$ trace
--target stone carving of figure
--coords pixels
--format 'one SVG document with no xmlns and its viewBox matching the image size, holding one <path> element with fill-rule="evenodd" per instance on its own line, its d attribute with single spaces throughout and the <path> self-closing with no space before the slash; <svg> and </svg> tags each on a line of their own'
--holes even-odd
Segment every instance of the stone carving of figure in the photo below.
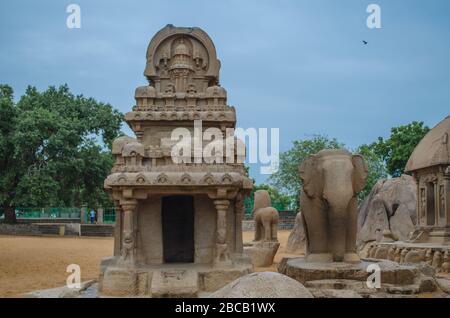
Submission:
<svg viewBox="0 0 450 318">
<path fill-rule="evenodd" d="M 255 225 L 255 236 L 253 246 L 246 248 L 251 258 L 253 265 L 257 267 L 267 267 L 272 265 L 274 257 L 280 245 L 277 238 L 279 215 L 277 210 L 271 206 L 271 201 L 269 193 L 265 190 L 259 190 L 254 193 L 254 210 L 253 210 Z"/>
<path fill-rule="evenodd" d="M 203 58 L 198 51 L 195 51 L 194 53 L 194 57 L 193 57 L 195 64 L 196 69 L 204 69 L 206 68 L 206 64 L 203 63 Z"/>
<path fill-rule="evenodd" d="M 299 173 L 303 183 L 300 200 L 306 227 L 307 246 L 306 261 L 311 262 L 336 262 L 359 263 L 360 259 L 356 252 L 357 210 L 357 195 L 364 187 L 368 171 L 368 167 L 361 155 L 353 155 L 348 151 L 340 149 L 326 149 L 305 159 L 299 167 Z"/>
<path fill-rule="evenodd" d="M 121 261 L 124 262 L 131 262 L 134 260 L 133 259 L 134 239 L 132 233 L 125 233 L 124 236 L 122 244 Z"/>
<path fill-rule="evenodd" d="M 166 68 L 168 67 L 168 62 L 169 58 L 167 52 L 163 52 L 161 60 L 165 69 Z"/>
<path fill-rule="evenodd" d="M 279 217 L 278 211 L 271 206 L 271 201 L 269 193 L 265 190 L 257 190 L 254 195 L 254 208 L 253 212 L 255 224 L 255 237 L 254 241 L 263 241 L 278 242 L 277 236 Z"/>
</svg>

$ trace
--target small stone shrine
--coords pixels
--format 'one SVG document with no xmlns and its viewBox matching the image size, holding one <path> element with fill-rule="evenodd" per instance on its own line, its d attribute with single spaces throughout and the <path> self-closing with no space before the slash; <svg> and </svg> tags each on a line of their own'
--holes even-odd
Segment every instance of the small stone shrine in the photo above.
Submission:
<svg viewBox="0 0 450 318">
<path fill-rule="evenodd" d="M 250 193 L 253 184 L 246 174 L 243 163 L 246 153 L 239 152 L 237 140 L 231 135 L 232 147 L 218 156 L 216 151 L 214 157 L 222 159 L 211 162 L 205 152 L 195 154 L 196 148 L 182 155 L 182 163 L 174 159 L 173 150 L 178 141 L 173 139 L 173 130 L 179 129 L 192 135 L 194 144 L 199 140 L 203 149 L 208 146 L 207 131 L 213 131 L 216 140 L 218 133 L 224 135 L 237 124 L 235 108 L 227 105 L 227 93 L 219 84 L 220 61 L 216 58 L 216 50 L 209 36 L 200 28 L 183 28 L 167 25 L 155 35 L 148 46 L 145 73 L 149 85 L 137 88 L 135 94 L 136 104 L 131 112 L 126 114 L 125 120 L 135 133 L 136 138 L 124 136 L 115 140 L 112 151 L 115 158 L 115 163 L 111 173 L 105 181 L 105 187 L 114 200 L 117 210 L 114 256 L 102 262 L 99 283 L 100 294 L 106 296 L 194 297 L 203 291 L 210 292 L 218 289 L 237 278 L 252 271 L 250 260 L 244 255 L 241 223 L 244 212 L 244 197 Z M 195 126 L 201 123 L 200 132 Z"/>
</svg>

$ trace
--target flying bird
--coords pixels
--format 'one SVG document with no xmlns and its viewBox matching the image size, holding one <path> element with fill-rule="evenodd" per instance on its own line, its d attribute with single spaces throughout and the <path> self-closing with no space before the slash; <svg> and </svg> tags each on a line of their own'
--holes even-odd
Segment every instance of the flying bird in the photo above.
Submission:
<svg viewBox="0 0 450 318">
<path fill-rule="evenodd" d="M 366 44 L 367 46 L 368 42 L 364 40 L 362 41 L 365 46 Z"/>
</svg>

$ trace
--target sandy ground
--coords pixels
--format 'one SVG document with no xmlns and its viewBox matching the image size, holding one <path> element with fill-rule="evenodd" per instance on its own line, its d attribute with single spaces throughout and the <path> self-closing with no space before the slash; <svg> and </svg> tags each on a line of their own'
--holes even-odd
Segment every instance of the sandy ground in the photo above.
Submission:
<svg viewBox="0 0 450 318">
<path fill-rule="evenodd" d="M 80 264 L 82 281 L 98 278 L 100 260 L 113 254 L 113 238 L 34 237 L 0 236 L 0 297 L 16 295 L 34 290 L 58 287 L 65 285 L 69 273 L 65 272 L 69 264 Z"/>
<path fill-rule="evenodd" d="M 81 269 L 82 281 L 97 279 L 99 274 L 99 266 L 101 259 L 113 255 L 113 238 L 30 237 L 10 236 L 0 236 L 0 297 L 12 296 L 35 290 L 59 287 L 65 285 L 68 274 L 65 269 L 71 264 L 78 264 Z M 269 268 L 257 268 L 256 271 L 276 271 L 277 263 L 282 259 L 290 231 L 279 231 L 279 240 L 281 245 L 275 259 L 275 264 Z M 244 243 L 252 241 L 254 232 L 243 232 Z"/>
</svg>

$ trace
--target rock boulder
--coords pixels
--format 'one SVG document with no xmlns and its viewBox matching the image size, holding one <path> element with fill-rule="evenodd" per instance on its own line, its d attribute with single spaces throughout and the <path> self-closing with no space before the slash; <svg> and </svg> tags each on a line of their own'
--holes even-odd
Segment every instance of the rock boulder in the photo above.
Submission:
<svg viewBox="0 0 450 318">
<path fill-rule="evenodd" d="M 294 254 L 295 253 L 304 254 L 306 249 L 306 239 L 302 217 L 301 212 L 300 212 L 296 215 L 294 227 L 289 236 L 286 248 L 286 252 Z"/>
<path fill-rule="evenodd" d="M 417 191 L 415 179 L 408 175 L 403 175 L 399 178 L 385 179 L 377 182 L 368 196 L 360 207 L 358 214 L 358 223 L 357 244 L 360 248 L 366 243 L 372 241 L 381 241 L 383 238 L 383 234 L 389 233 L 389 236 L 396 240 L 404 241 L 408 239 L 409 234 L 414 230 L 417 219 L 416 207 L 417 197 L 416 191 Z"/>
<path fill-rule="evenodd" d="M 313 298 L 312 294 L 299 282 L 282 274 L 271 272 L 257 272 L 241 277 L 213 293 L 208 297 L 215 298 Z"/>
</svg>

